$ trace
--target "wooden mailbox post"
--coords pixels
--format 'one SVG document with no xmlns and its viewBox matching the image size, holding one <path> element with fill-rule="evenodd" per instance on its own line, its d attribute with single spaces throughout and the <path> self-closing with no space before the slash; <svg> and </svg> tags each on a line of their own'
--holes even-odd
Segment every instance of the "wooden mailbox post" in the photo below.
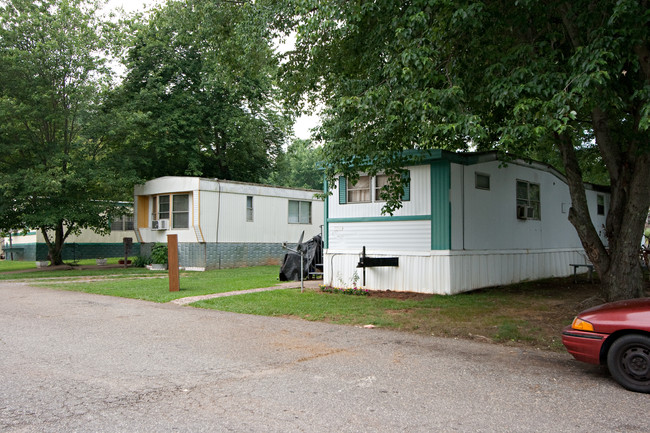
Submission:
<svg viewBox="0 0 650 433">
<path fill-rule="evenodd" d="M 171 292 L 180 290 L 179 276 L 178 255 L 178 235 L 174 234 L 167 235 L 168 255 L 168 263 L 169 285 L 169 291 Z"/>
</svg>

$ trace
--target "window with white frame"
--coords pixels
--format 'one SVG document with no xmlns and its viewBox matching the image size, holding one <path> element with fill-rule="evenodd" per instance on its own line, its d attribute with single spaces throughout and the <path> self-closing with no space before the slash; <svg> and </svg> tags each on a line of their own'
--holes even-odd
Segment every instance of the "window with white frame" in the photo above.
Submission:
<svg viewBox="0 0 650 433">
<path fill-rule="evenodd" d="M 347 190 L 347 203 L 365 203 L 371 201 L 371 177 L 366 175 L 360 176 L 356 183 L 349 186 Z"/>
<path fill-rule="evenodd" d="M 151 218 L 154 220 L 171 220 L 171 228 L 189 228 L 189 202 L 190 204 L 189 194 L 172 194 L 174 195 L 164 194 L 155 197 L 154 207 L 155 211 Z"/>
<path fill-rule="evenodd" d="M 172 228 L 189 228 L 189 194 L 177 194 L 172 196 Z"/>
<path fill-rule="evenodd" d="M 288 222 L 291 224 L 311 224 L 311 202 L 305 201 L 289 200 L 288 205 Z"/>
<path fill-rule="evenodd" d="M 247 196 L 246 199 L 246 221 L 249 222 L 253 222 L 253 196 Z"/>
<path fill-rule="evenodd" d="M 526 181 L 521 180 L 517 180 L 516 187 L 517 219 L 526 219 L 541 220 L 540 185 Z"/>
<path fill-rule="evenodd" d="M 366 175 L 360 176 L 358 181 L 351 186 L 347 179 L 343 176 L 339 177 L 339 204 L 356 203 L 361 203 L 380 202 L 385 201 L 381 196 L 382 189 L 389 184 L 389 176 L 385 174 L 379 174 L 373 177 Z M 405 176 L 406 182 L 401 199 L 403 201 L 410 201 L 410 174 L 408 170 Z"/>
<path fill-rule="evenodd" d="M 375 194 L 374 195 L 374 201 L 386 201 L 381 198 L 381 192 L 382 188 L 388 184 L 388 176 L 384 174 L 380 174 L 380 175 L 375 176 L 374 187 Z"/>
</svg>

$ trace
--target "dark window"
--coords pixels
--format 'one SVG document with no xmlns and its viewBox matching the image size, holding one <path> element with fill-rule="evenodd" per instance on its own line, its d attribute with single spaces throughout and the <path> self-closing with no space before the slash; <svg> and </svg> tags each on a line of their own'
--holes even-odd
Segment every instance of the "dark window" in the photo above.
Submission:
<svg viewBox="0 0 650 433">
<path fill-rule="evenodd" d="M 604 195 L 597 195 L 597 214 L 600 215 L 605 215 L 605 199 Z"/>
<path fill-rule="evenodd" d="M 532 183 L 525 181 L 518 180 L 516 186 L 517 219 L 526 219 L 541 220 L 540 188 L 539 184 Z"/>
<path fill-rule="evenodd" d="M 253 220 L 253 197 L 251 196 L 247 196 L 246 203 L 246 221 L 248 222 L 252 222 Z"/>
<path fill-rule="evenodd" d="M 475 173 L 475 188 L 478 189 L 486 190 L 490 190 L 490 176 L 486 174 L 480 173 Z"/>
</svg>

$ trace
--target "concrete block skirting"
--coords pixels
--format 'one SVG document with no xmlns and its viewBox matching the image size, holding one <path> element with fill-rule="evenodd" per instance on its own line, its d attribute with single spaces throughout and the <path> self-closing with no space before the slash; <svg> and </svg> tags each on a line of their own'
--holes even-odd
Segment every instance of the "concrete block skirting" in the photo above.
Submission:
<svg viewBox="0 0 650 433">
<path fill-rule="evenodd" d="M 188 269 L 214 269 L 269 265 L 281 265 L 285 252 L 280 243 L 179 243 L 179 266 Z M 148 244 L 143 249 L 143 253 L 150 248 L 154 244 Z"/>
</svg>

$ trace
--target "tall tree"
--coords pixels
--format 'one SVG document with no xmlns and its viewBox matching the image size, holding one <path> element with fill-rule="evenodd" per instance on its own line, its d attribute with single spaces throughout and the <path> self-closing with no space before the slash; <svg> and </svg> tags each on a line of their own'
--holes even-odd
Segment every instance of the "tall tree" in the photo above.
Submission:
<svg viewBox="0 0 650 433">
<path fill-rule="evenodd" d="M 340 173 L 354 177 L 359 169 L 373 174 L 380 170 L 393 174 L 392 198 L 387 201 L 387 212 L 399 206 L 400 168 L 405 162 L 400 151 L 414 147 L 466 150 L 472 146 L 479 150 L 496 149 L 560 164 L 566 175 L 572 199 L 569 217 L 602 281 L 606 299 L 611 300 L 642 296 L 644 288 L 637 250 L 650 200 L 650 5 L 647 0 L 563 0 L 531 1 L 411 0 L 403 1 L 285 0 L 282 25 L 297 27 L 297 44 L 284 65 L 283 87 L 294 107 L 303 102 L 306 94 L 311 102 L 326 104 L 320 136 L 323 140 L 328 179 Z M 606 226 L 608 245 L 602 243 L 589 216 L 583 180 L 601 178 L 604 172 L 611 187 L 611 203 Z"/>
<path fill-rule="evenodd" d="M 198 175 L 245 181 L 259 181 L 269 174 L 273 157 L 281 150 L 289 124 L 276 105 L 274 81 L 277 73 L 278 61 L 271 45 L 271 38 L 266 18 L 268 11 L 255 2 L 207 2 L 196 0 L 171 0 L 152 13 L 149 22 L 139 26 L 125 60 L 127 75 L 119 91 L 113 98 L 113 109 L 123 122 L 122 134 L 114 137 L 123 144 L 125 153 L 133 155 L 142 178 L 150 178 L 167 175 Z"/>
<path fill-rule="evenodd" d="M 95 122 L 103 88 L 107 88 L 110 78 L 104 54 L 109 47 L 108 41 L 112 27 L 99 19 L 97 13 L 99 4 L 82 0 L 0 1 L 0 229 L 10 231 L 38 228 L 45 238 L 52 264 L 62 264 L 61 251 L 68 236 L 85 228 L 104 233 L 110 230 L 109 220 L 125 211 L 116 201 L 128 197 L 128 178 L 118 170 L 118 161 L 111 157 L 102 137 L 88 134 L 90 125 Z"/>
</svg>

